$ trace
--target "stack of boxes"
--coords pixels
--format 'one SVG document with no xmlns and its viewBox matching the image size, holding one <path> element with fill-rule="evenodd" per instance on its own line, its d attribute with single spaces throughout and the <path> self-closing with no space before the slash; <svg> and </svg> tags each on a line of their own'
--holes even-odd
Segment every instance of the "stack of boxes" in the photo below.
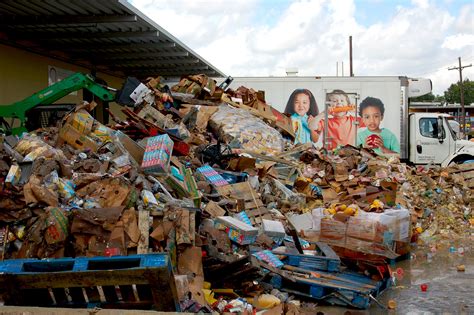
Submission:
<svg viewBox="0 0 474 315">
<path fill-rule="evenodd" d="M 143 159 L 141 166 L 145 173 L 156 173 L 165 174 L 169 172 L 170 161 L 173 148 L 173 142 L 167 134 L 157 136 L 148 138 Z"/>
</svg>

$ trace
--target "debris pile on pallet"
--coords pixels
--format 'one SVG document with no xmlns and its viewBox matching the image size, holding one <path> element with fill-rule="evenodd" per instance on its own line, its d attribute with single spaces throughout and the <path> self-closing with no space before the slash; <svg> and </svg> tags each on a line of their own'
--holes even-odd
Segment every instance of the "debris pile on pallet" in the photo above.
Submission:
<svg viewBox="0 0 474 315">
<path fill-rule="evenodd" d="M 146 82 L 137 94 L 126 100 L 133 107 L 123 109 L 124 121 L 112 115 L 114 123 L 107 126 L 91 117 L 95 103 L 81 104 L 55 128 L 39 129 L 21 137 L 7 136 L 1 138 L 0 165 L 0 238 L 1 270 L 5 304 L 42 302 L 52 306 L 147 307 L 165 310 L 237 312 L 275 308 L 297 309 L 298 302 L 287 294 L 315 302 L 365 308 L 391 284 L 391 271 L 384 258 L 393 259 L 408 252 L 411 241 L 441 235 L 469 233 L 472 229 L 473 175 L 470 166 L 416 169 L 391 158 L 376 155 L 373 151 L 346 146 L 328 153 L 316 150 L 309 145 L 292 145 L 294 134 L 290 119 L 266 104 L 259 93 L 247 88 L 224 92 L 210 78 L 198 75 L 184 78 L 169 91 L 156 78 Z M 139 268 L 148 266 L 128 264 L 127 257 L 142 261 L 148 255 L 164 255 L 160 276 Z M 76 272 L 98 278 L 95 294 L 85 292 L 91 283 L 84 277 L 76 278 Z M 158 277 L 163 284 L 173 283 L 172 289 L 161 294 L 153 281 Z M 27 299 L 20 290 L 40 291 L 44 299 Z M 103 275 L 109 267 L 115 280 L 105 280 Z M 142 285 L 152 290 L 143 298 L 139 297 Z M 63 275 L 59 282 L 50 277 L 56 272 Z M 145 279 L 141 283 L 137 278 L 142 272 Z M 364 259 L 357 258 L 354 252 L 363 254 Z"/>
</svg>

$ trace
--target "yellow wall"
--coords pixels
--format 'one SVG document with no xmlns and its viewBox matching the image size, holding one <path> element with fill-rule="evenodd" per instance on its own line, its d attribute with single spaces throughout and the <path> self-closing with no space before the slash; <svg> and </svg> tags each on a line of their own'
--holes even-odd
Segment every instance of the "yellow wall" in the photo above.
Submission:
<svg viewBox="0 0 474 315">
<path fill-rule="evenodd" d="M 75 72 L 91 73 L 88 69 L 46 57 L 16 48 L 0 44 L 0 105 L 7 105 L 21 100 L 43 89 L 48 86 L 48 66 L 54 66 Z M 97 76 L 105 80 L 109 86 L 117 89 L 121 87 L 123 79 L 115 77 L 98 72 Z M 58 101 L 58 103 L 74 103 L 78 104 L 82 99 L 82 91 L 78 91 L 77 96 L 67 96 Z M 121 109 L 115 104 L 111 104 L 111 107 L 114 112 Z"/>
</svg>

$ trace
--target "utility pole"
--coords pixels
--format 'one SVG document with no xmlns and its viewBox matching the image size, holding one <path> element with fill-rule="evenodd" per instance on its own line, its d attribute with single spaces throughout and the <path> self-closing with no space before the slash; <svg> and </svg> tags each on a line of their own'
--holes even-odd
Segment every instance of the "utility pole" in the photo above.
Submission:
<svg viewBox="0 0 474 315">
<path fill-rule="evenodd" d="M 459 66 L 457 67 L 452 67 L 447 69 L 450 70 L 459 70 L 460 82 L 459 80 L 460 89 L 461 107 L 461 111 L 462 119 L 461 121 L 463 126 L 462 130 L 463 134 L 463 137 L 465 137 L 466 131 L 465 110 L 464 101 L 463 82 L 462 75 L 462 70 L 465 68 L 470 67 L 473 65 L 471 64 L 464 66 L 462 66 L 461 61 L 461 57 L 458 57 Z"/>
<path fill-rule="evenodd" d="M 353 71 L 353 64 L 352 47 L 352 36 L 350 36 L 349 39 L 349 50 L 350 58 L 349 56 L 350 68 L 350 74 L 348 74 L 352 77 L 354 76 Z"/>
</svg>

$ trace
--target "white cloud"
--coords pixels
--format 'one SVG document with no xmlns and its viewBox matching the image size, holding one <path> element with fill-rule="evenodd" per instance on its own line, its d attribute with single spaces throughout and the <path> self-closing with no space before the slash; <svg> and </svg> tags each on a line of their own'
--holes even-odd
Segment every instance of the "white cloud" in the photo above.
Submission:
<svg viewBox="0 0 474 315">
<path fill-rule="evenodd" d="M 293 1 L 275 0 L 193 0 L 135 0 L 131 3 L 224 73 L 234 76 L 250 76 L 285 75 L 285 68 L 297 66 L 300 75 L 336 75 L 336 62 L 344 62 L 346 76 L 349 68 L 349 35 L 353 36 L 354 75 L 392 75 L 429 76 L 433 81 L 435 94 L 441 94 L 452 83 L 456 83 L 455 71 L 447 71 L 447 67 L 456 63 L 458 56 L 463 56 L 468 63 L 474 59 L 474 49 L 473 4 L 464 5 L 457 10 L 446 10 L 457 2 L 450 0 L 429 1 L 425 0 L 412 0 L 411 5 L 404 2 L 392 4 L 393 11 L 370 25 L 366 18 L 377 17 L 377 12 L 364 12 L 364 24 L 358 21 L 361 6 L 381 5 L 387 2 L 376 0 L 297 0 Z M 462 73 L 466 77 L 472 77 L 471 68 Z M 457 17 L 448 12 L 459 12 Z"/>
<path fill-rule="evenodd" d="M 456 29 L 456 31 L 463 33 L 474 33 L 474 4 L 469 4 L 471 5 L 466 5 L 461 8 L 460 13 L 458 17 L 455 25 Z"/>
<path fill-rule="evenodd" d="M 252 45 L 256 52 L 274 52 L 272 53 L 286 52 L 304 47 L 310 41 L 314 39 L 314 35 L 317 30 L 314 21 L 319 19 L 321 14 L 321 4 L 325 1 L 304 1 L 291 4 L 288 9 L 274 27 L 270 28 L 265 26 L 253 34 Z"/>
<path fill-rule="evenodd" d="M 412 3 L 416 6 L 417 6 L 422 9 L 425 9 L 429 7 L 430 6 L 429 1 L 430 0 L 412 0 Z"/>
<path fill-rule="evenodd" d="M 474 34 L 459 34 L 455 35 L 446 37 L 441 46 L 443 48 L 445 48 L 453 50 L 457 50 L 461 49 L 465 47 L 474 47 Z"/>
</svg>

